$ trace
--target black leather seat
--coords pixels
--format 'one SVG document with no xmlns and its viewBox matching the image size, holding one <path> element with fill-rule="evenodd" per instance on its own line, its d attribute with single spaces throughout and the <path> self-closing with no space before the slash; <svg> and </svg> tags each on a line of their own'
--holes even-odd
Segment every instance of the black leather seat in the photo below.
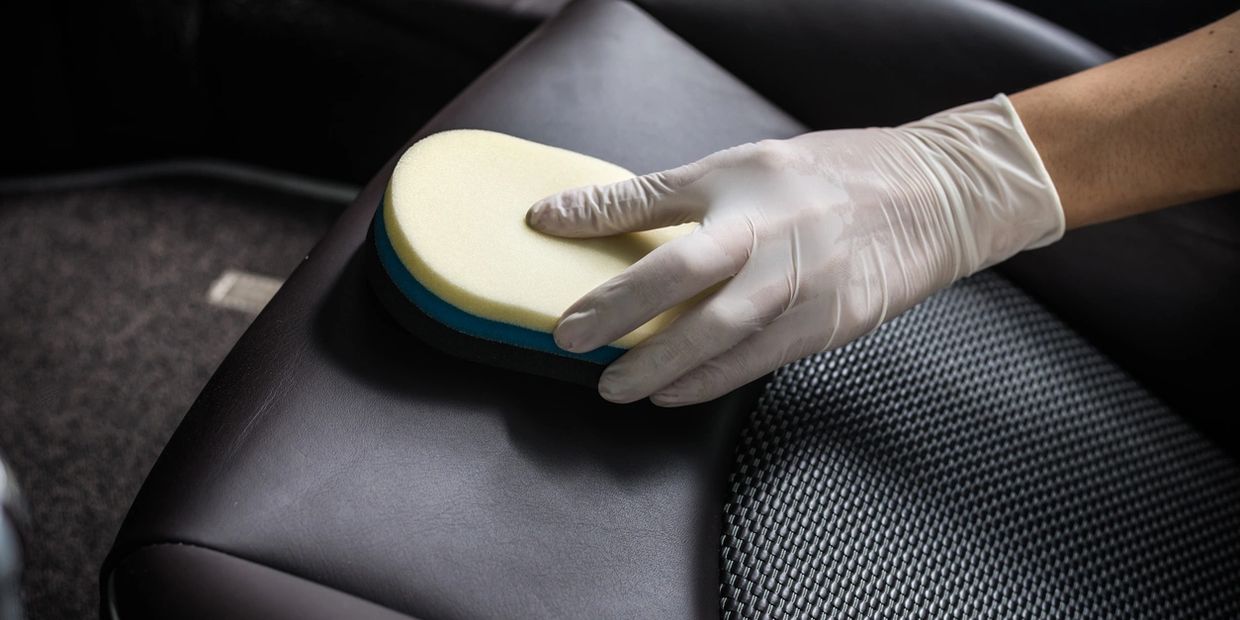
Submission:
<svg viewBox="0 0 1240 620">
<path fill-rule="evenodd" d="M 720 547 L 723 505 L 735 505 L 738 489 L 725 489 L 740 425 L 747 424 L 763 385 L 752 385 L 721 400 L 684 411 L 605 404 L 590 390 L 495 370 L 447 358 L 404 334 L 379 308 L 362 274 L 365 232 L 388 175 L 380 172 L 239 342 L 181 424 L 138 496 L 102 572 L 102 610 L 117 617 L 408 617 L 423 618 L 562 617 L 714 617 L 720 613 Z M 595 155 L 641 172 L 666 168 L 741 142 L 792 135 L 807 129 L 635 6 L 618 0 L 576 1 L 528 38 L 454 101 L 418 135 L 461 126 L 490 129 Z M 954 60 L 951 42 L 986 33 L 980 47 L 990 59 L 970 69 L 951 69 L 929 99 L 884 100 L 873 109 L 894 118 L 1046 79 L 1096 62 L 1097 51 L 1045 25 L 987 3 L 942 3 L 939 59 L 917 59 L 921 71 Z M 1209 453 L 1213 476 L 1200 492 L 1235 491 L 1235 467 Z M 1023 311 L 997 303 L 982 318 L 1019 325 Z M 746 558 L 763 577 L 780 583 L 779 565 Z M 1183 427 L 1169 413 L 1157 408 L 1152 427 Z M 1210 522 L 1211 532 L 1234 523 L 1234 510 Z M 1147 526 L 1167 516 L 1141 512 L 1130 518 Z M 913 426 L 910 437 L 947 431 Z M 675 4 L 651 5 L 674 19 Z M 748 430 L 747 451 L 762 451 Z M 1032 302 L 1010 286 L 1002 293 Z M 1023 353 L 1005 349 L 1008 364 Z M 1215 542 L 1234 550 L 1235 537 Z M 758 501 L 754 511 L 779 511 Z"/>
<path fill-rule="evenodd" d="M 361 246 L 387 176 L 380 173 L 288 282 L 230 354 L 175 434 L 137 498 L 104 571 L 104 599 L 122 617 L 153 609 L 162 616 L 186 614 L 184 587 L 201 592 L 222 584 L 170 582 L 177 575 L 209 572 L 206 566 L 177 573 L 150 568 L 174 563 L 223 565 L 219 553 L 260 565 L 421 618 L 556 617 L 699 617 L 716 612 L 719 509 L 736 429 L 757 395 L 752 390 L 675 416 L 649 406 L 609 407 L 591 390 L 457 362 L 415 341 L 384 315 L 364 280 Z M 483 127 L 600 156 L 635 170 L 658 170 L 740 142 L 793 135 L 803 128 L 631 5 L 618 2 L 588 2 L 574 6 L 545 26 L 458 98 L 421 133 L 453 127 Z M 194 601 L 229 606 L 237 596 L 215 591 Z M 236 607 L 207 608 L 200 617 L 238 614 Z"/>
</svg>

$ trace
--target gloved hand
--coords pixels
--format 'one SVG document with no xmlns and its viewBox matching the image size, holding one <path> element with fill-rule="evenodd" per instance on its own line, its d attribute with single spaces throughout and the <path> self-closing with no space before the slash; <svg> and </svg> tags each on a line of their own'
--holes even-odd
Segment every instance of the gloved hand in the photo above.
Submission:
<svg viewBox="0 0 1240 620">
<path fill-rule="evenodd" d="M 566 310 L 553 334 L 559 347 L 581 353 L 608 344 L 665 310 L 722 282 L 721 286 L 678 317 L 671 325 L 627 352 L 606 369 L 599 384 L 600 395 L 614 402 L 630 402 L 649 396 L 657 405 L 676 406 L 711 400 L 788 362 L 849 343 L 954 281 L 1024 250 L 1059 240 L 1065 221 L 1054 186 L 1008 99 L 1004 95 L 960 107 L 900 127 L 826 131 L 732 147 L 685 166 L 605 186 L 578 188 L 543 199 L 530 208 L 526 221 L 539 231 L 567 237 L 601 236 L 699 221 L 693 232 L 657 248 L 622 273 L 590 292 Z"/>
</svg>

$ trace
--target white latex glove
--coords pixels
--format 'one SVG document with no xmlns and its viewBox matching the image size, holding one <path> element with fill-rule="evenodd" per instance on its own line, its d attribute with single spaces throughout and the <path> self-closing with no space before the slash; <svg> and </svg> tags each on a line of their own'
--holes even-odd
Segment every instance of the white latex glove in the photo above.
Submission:
<svg viewBox="0 0 1240 620">
<path fill-rule="evenodd" d="M 600 395 L 614 402 L 630 402 L 649 396 L 659 406 L 685 405 L 713 399 L 791 361 L 847 344 L 956 280 L 1025 250 L 1060 239 L 1065 221 L 1054 186 L 1008 99 L 1002 96 L 952 109 L 900 127 L 826 131 L 732 147 L 685 166 L 605 186 L 574 189 L 544 199 L 529 209 L 528 224 L 549 234 L 573 237 L 601 236 L 698 221 L 695 231 L 661 246 L 569 307 L 553 333 L 559 347 L 579 353 L 608 344 L 665 310 L 717 284 L 722 286 L 678 317 L 670 326 L 630 350 L 606 369 L 599 384 Z"/>
</svg>

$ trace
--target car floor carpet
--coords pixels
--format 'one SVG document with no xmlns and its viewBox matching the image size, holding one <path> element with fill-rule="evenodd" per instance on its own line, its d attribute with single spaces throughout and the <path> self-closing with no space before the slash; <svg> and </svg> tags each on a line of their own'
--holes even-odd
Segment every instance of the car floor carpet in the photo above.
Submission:
<svg viewBox="0 0 1240 620">
<path fill-rule="evenodd" d="M 13 192 L 10 186 L 0 196 L 0 453 L 16 473 L 29 505 L 34 530 L 26 548 L 25 602 L 29 618 L 89 618 L 98 614 L 98 570 L 134 495 L 185 411 L 255 314 L 209 303 L 207 293 L 220 274 L 232 269 L 283 279 L 298 265 L 342 209 L 339 194 L 279 191 L 245 181 L 177 176 L 107 185 Z"/>
</svg>

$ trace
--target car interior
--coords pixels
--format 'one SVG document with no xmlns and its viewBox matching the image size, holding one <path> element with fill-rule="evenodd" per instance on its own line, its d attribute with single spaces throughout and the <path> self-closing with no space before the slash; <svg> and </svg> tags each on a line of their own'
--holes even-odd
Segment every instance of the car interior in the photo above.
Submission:
<svg viewBox="0 0 1240 620">
<path fill-rule="evenodd" d="M 0 10 L 8 45 L 0 221 L 0 620 L 52 618 L 865 618 L 1240 618 L 1240 411 L 1231 388 L 1240 375 L 1240 195 L 1229 195 L 1083 229 L 956 283 L 856 342 L 788 365 L 717 400 L 679 409 L 604 402 L 594 388 L 457 358 L 405 329 L 372 283 L 373 222 L 398 157 L 415 141 L 451 129 L 484 129 L 593 156 L 640 174 L 678 166 L 731 146 L 825 129 L 895 125 L 964 103 L 1041 84 L 1162 42 L 1236 11 L 1229 0 L 1076 3 L 1066 0 L 187 0 L 116 3 L 14 2 Z"/>
</svg>

